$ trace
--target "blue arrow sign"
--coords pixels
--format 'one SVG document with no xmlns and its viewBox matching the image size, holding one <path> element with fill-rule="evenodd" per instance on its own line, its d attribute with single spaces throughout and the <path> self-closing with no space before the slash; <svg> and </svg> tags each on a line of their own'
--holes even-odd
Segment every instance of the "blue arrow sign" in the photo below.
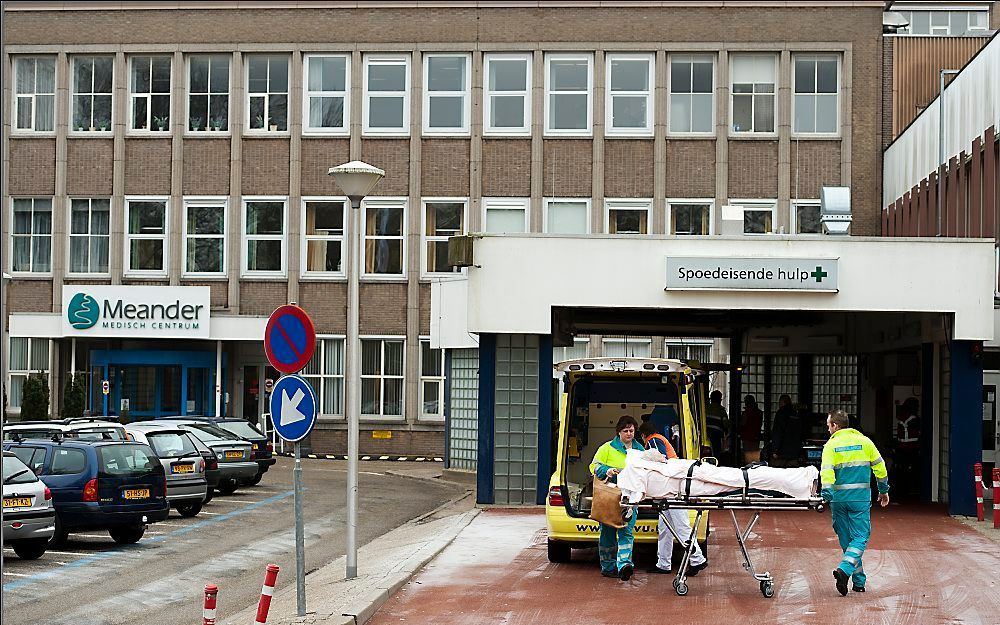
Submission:
<svg viewBox="0 0 1000 625">
<path fill-rule="evenodd" d="M 280 437 L 289 442 L 297 442 L 309 434 L 315 424 L 317 413 L 317 403 L 315 394 L 310 384 L 302 377 L 295 375 L 285 375 L 278 379 L 273 388 L 270 400 L 270 407 L 272 424 L 276 432 Z"/>
</svg>

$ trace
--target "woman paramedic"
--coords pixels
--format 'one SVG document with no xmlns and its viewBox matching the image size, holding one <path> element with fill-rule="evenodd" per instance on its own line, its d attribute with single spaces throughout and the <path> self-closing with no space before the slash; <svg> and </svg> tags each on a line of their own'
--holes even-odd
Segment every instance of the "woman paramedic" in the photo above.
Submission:
<svg viewBox="0 0 1000 625">
<path fill-rule="evenodd" d="M 625 526 L 619 529 L 600 523 L 599 550 L 601 574 L 606 577 L 617 577 L 624 581 L 630 579 L 633 573 L 632 555 L 634 539 L 633 531 L 636 520 L 635 508 L 627 507 L 626 512 Z M 637 424 L 633 417 L 626 415 L 619 418 L 615 428 L 618 436 L 599 447 L 590 466 L 590 472 L 600 479 L 617 483 L 617 476 L 625 466 L 627 449 L 644 450 L 644 446 L 635 439 Z"/>
</svg>

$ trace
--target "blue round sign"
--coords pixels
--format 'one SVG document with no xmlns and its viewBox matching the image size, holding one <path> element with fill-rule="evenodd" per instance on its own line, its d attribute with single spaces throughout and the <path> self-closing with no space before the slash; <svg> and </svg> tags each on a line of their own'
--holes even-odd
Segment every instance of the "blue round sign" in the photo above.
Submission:
<svg viewBox="0 0 1000 625">
<path fill-rule="evenodd" d="M 294 305 L 283 305 L 276 309 L 271 315 L 266 326 L 264 340 L 265 354 L 273 367 L 284 374 L 294 374 L 306 366 L 314 353 L 316 340 L 314 326 L 311 319 L 303 309 Z"/>
<path fill-rule="evenodd" d="M 280 437 L 289 442 L 297 442 L 309 434 L 315 424 L 317 413 L 317 403 L 315 394 L 310 384 L 302 377 L 295 375 L 285 375 L 278 379 L 273 387 L 270 401 L 271 421 L 275 431 Z"/>
</svg>

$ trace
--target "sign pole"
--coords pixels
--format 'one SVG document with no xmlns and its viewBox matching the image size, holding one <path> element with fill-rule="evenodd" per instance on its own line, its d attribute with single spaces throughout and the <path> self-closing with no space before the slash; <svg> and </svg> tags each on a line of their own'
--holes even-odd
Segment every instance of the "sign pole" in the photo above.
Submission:
<svg viewBox="0 0 1000 625">
<path fill-rule="evenodd" d="M 305 580 L 303 509 L 301 475 L 301 443 L 297 440 L 294 444 L 294 461 L 293 478 L 294 500 L 295 530 L 296 572 L 296 585 L 297 615 L 303 617 L 306 613 Z"/>
</svg>

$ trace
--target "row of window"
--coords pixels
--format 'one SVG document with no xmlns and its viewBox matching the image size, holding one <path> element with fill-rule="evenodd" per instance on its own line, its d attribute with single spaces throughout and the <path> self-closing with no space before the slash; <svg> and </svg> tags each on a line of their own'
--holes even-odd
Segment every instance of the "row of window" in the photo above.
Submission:
<svg viewBox="0 0 1000 625">
<path fill-rule="evenodd" d="M 613 358 L 624 357 L 651 357 L 652 340 L 648 338 L 602 338 L 600 345 L 600 354 L 597 353 L 598 346 L 591 342 L 591 338 L 574 338 L 574 346 L 553 347 L 553 362 L 557 363 L 568 360 L 600 356 Z M 713 340 L 709 338 L 665 338 L 663 346 L 663 354 L 665 358 L 689 360 L 697 360 L 701 362 L 713 362 Z"/>
<path fill-rule="evenodd" d="M 262 197 L 242 199 L 241 276 L 282 277 L 288 273 L 288 199 Z M 222 277 L 228 274 L 226 238 L 231 232 L 227 197 L 184 199 L 182 207 L 181 271 L 188 277 Z M 123 261 L 126 277 L 164 278 L 169 273 L 170 201 L 162 197 L 125 197 Z M 344 277 L 344 241 L 349 203 L 336 197 L 302 200 L 300 246 L 304 276 Z M 406 198 L 365 200 L 362 215 L 361 275 L 368 276 L 405 276 L 407 205 Z M 111 238 L 110 198 L 73 198 L 69 200 L 68 275 L 108 276 Z M 50 273 L 52 266 L 52 198 L 13 198 L 11 268 L 18 273 Z M 468 198 L 443 198 L 422 200 L 421 251 L 421 274 L 451 273 L 447 257 L 447 238 L 468 232 Z M 584 198 L 547 198 L 543 203 L 543 232 L 557 234 L 591 234 L 591 201 Z M 714 201 L 709 199 L 671 199 L 666 202 L 668 233 L 679 235 L 712 235 Z M 604 208 L 604 231 L 611 234 L 650 234 L 651 199 L 607 199 Z M 528 198 L 483 198 L 483 231 L 491 233 L 521 233 L 530 231 Z M 744 233 L 764 234 L 773 232 L 777 203 L 773 200 L 732 201 L 744 208 Z M 792 203 L 791 232 L 804 234 L 820 232 L 818 200 L 801 200 Z"/>
<path fill-rule="evenodd" d="M 901 35 L 961 36 L 974 33 L 969 31 L 980 31 L 979 34 L 985 35 L 989 26 L 989 11 L 942 10 L 894 11 L 900 13 L 910 24 L 906 27 L 896 30 L 896 34 Z"/>
<path fill-rule="evenodd" d="M 593 124 L 594 58 L 592 54 L 550 53 L 545 58 L 543 129 L 547 135 L 590 136 Z M 423 57 L 422 133 L 426 135 L 468 135 L 471 129 L 471 54 L 425 53 Z M 606 54 L 606 135 L 653 136 L 655 59 L 653 54 L 612 53 Z M 483 134 L 523 136 L 531 134 L 532 55 L 528 54 L 488 53 L 484 55 L 483 88 Z M 410 133 L 411 53 L 363 55 L 362 125 L 364 134 L 404 136 Z M 302 127 L 305 134 L 348 135 L 351 121 L 351 57 L 345 54 L 308 54 L 303 56 Z M 793 54 L 792 132 L 807 135 L 836 135 L 839 131 L 840 56 L 836 54 Z M 715 134 L 716 54 L 669 54 L 668 127 L 670 134 Z M 738 53 L 729 55 L 730 128 L 733 133 L 775 133 L 778 55 L 771 53 Z M 250 53 L 244 56 L 244 134 L 288 133 L 290 120 L 290 56 Z M 190 133 L 228 132 L 231 124 L 231 55 L 187 55 L 186 60 L 186 103 L 184 127 Z M 174 82 L 171 56 L 132 55 L 128 59 L 128 131 L 141 134 L 170 133 Z M 72 56 L 70 133 L 111 133 L 115 79 L 113 56 Z M 55 57 L 16 57 L 15 62 L 14 132 L 50 132 L 54 130 Z"/>
</svg>

